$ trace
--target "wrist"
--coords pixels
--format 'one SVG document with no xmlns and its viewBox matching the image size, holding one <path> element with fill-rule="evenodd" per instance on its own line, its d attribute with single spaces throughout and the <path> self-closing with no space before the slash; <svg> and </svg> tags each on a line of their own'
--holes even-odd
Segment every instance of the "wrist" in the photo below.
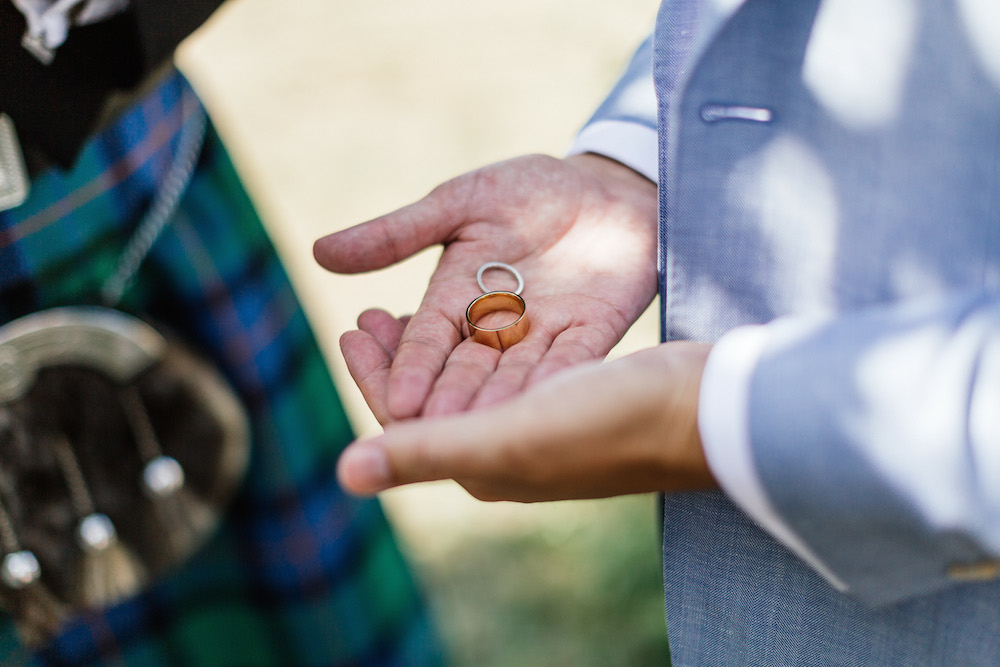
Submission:
<svg viewBox="0 0 1000 667">
<path fill-rule="evenodd" d="M 703 372 L 712 346 L 708 344 L 684 341 L 663 344 L 632 356 L 634 365 L 633 377 L 646 378 L 643 410 L 633 416 L 637 423 L 644 423 L 651 436 L 645 458 L 649 465 L 657 470 L 658 489 L 667 492 L 713 489 L 719 487 L 708 465 L 698 427 L 699 394 Z"/>
<path fill-rule="evenodd" d="M 663 345 L 671 348 L 672 356 L 684 370 L 676 374 L 683 378 L 684 388 L 678 394 L 678 421 L 683 425 L 678 437 L 675 467 L 683 471 L 688 484 L 687 490 L 717 489 L 719 485 L 712 472 L 707 460 L 698 421 L 702 380 L 708 359 L 713 346 L 709 344 L 686 341 L 679 341 Z"/>
<path fill-rule="evenodd" d="M 639 187 L 650 188 L 655 192 L 656 183 L 641 172 L 620 161 L 600 153 L 584 152 L 564 157 L 564 161 L 593 174 L 603 177 L 618 179 L 632 183 Z"/>
</svg>

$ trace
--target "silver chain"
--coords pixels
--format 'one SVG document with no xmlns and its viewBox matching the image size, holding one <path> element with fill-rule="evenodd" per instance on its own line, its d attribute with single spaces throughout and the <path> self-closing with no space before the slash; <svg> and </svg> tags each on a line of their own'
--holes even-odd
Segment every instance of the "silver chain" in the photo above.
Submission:
<svg viewBox="0 0 1000 667">
<path fill-rule="evenodd" d="M 173 217 L 180 201 L 189 184 L 198 160 L 207 128 L 207 116 L 202 106 L 195 101 L 193 110 L 182 128 L 174 161 L 162 183 L 156 192 L 148 210 L 129 239 L 119 259 L 114 273 L 105 280 L 100 290 L 101 302 L 108 307 L 115 307 L 134 282 L 137 272 L 161 234 Z"/>
</svg>

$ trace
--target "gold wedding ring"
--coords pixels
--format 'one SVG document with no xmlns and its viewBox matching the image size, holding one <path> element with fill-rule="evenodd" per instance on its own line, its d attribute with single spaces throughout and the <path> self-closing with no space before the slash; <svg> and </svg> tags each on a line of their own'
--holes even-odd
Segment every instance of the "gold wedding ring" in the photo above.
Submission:
<svg viewBox="0 0 1000 667">
<path fill-rule="evenodd" d="M 504 291 L 494 291 L 483 294 L 470 303 L 466 312 L 466 318 L 472 340 L 502 351 L 522 340 L 529 330 L 529 322 L 524 301 L 517 293 Z M 486 315 L 498 311 L 514 312 L 518 318 L 513 322 L 497 328 L 480 327 L 476 323 Z"/>
</svg>

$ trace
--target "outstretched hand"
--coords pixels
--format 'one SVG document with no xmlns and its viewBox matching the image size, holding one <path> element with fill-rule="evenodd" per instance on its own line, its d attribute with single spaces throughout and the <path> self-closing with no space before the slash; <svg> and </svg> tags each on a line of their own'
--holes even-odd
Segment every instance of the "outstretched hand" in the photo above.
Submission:
<svg viewBox="0 0 1000 667">
<path fill-rule="evenodd" d="M 703 453 L 697 427 L 697 399 L 703 369 L 710 345 L 678 341 L 650 348 L 608 363 L 586 363 L 533 386 L 502 404 L 453 416 L 413 420 L 389 425 L 381 435 L 351 444 L 343 453 L 337 466 L 341 485 L 351 493 L 369 495 L 402 484 L 452 478 L 481 500 L 537 501 L 604 497 L 633 493 L 716 488 Z"/>
<path fill-rule="evenodd" d="M 358 273 L 386 267 L 437 243 L 445 248 L 421 304 L 412 317 L 396 318 L 376 308 L 361 313 L 358 330 L 345 333 L 340 343 L 349 370 L 377 419 L 383 424 L 420 415 L 439 416 L 497 403 L 559 370 L 579 362 L 603 358 L 648 305 L 655 294 L 656 192 L 655 184 L 618 163 L 596 155 L 581 155 L 561 160 L 543 156 L 522 157 L 470 172 L 438 187 L 420 201 L 389 214 L 317 240 L 313 256 L 326 269 L 341 273 Z M 524 297 L 531 326 L 526 338 L 503 352 L 466 339 L 465 307 L 482 292 L 475 281 L 478 268 L 491 260 L 515 266 L 525 279 Z"/>
</svg>

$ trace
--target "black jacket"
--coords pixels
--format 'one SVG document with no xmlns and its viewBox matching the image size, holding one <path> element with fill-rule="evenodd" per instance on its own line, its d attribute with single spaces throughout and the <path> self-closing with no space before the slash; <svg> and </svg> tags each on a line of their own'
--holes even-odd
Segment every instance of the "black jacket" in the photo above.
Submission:
<svg viewBox="0 0 1000 667">
<path fill-rule="evenodd" d="M 94 24 L 72 28 L 65 43 L 60 46 L 52 63 L 45 66 L 20 45 L 26 27 L 24 18 L 9 0 L 0 0 L 0 111 L 12 118 L 29 163 L 53 163 L 66 167 L 72 165 L 83 143 L 94 132 L 106 102 L 112 94 L 132 90 L 170 56 L 178 44 L 208 18 L 223 0 L 131 0 L 127 11 Z"/>
</svg>

